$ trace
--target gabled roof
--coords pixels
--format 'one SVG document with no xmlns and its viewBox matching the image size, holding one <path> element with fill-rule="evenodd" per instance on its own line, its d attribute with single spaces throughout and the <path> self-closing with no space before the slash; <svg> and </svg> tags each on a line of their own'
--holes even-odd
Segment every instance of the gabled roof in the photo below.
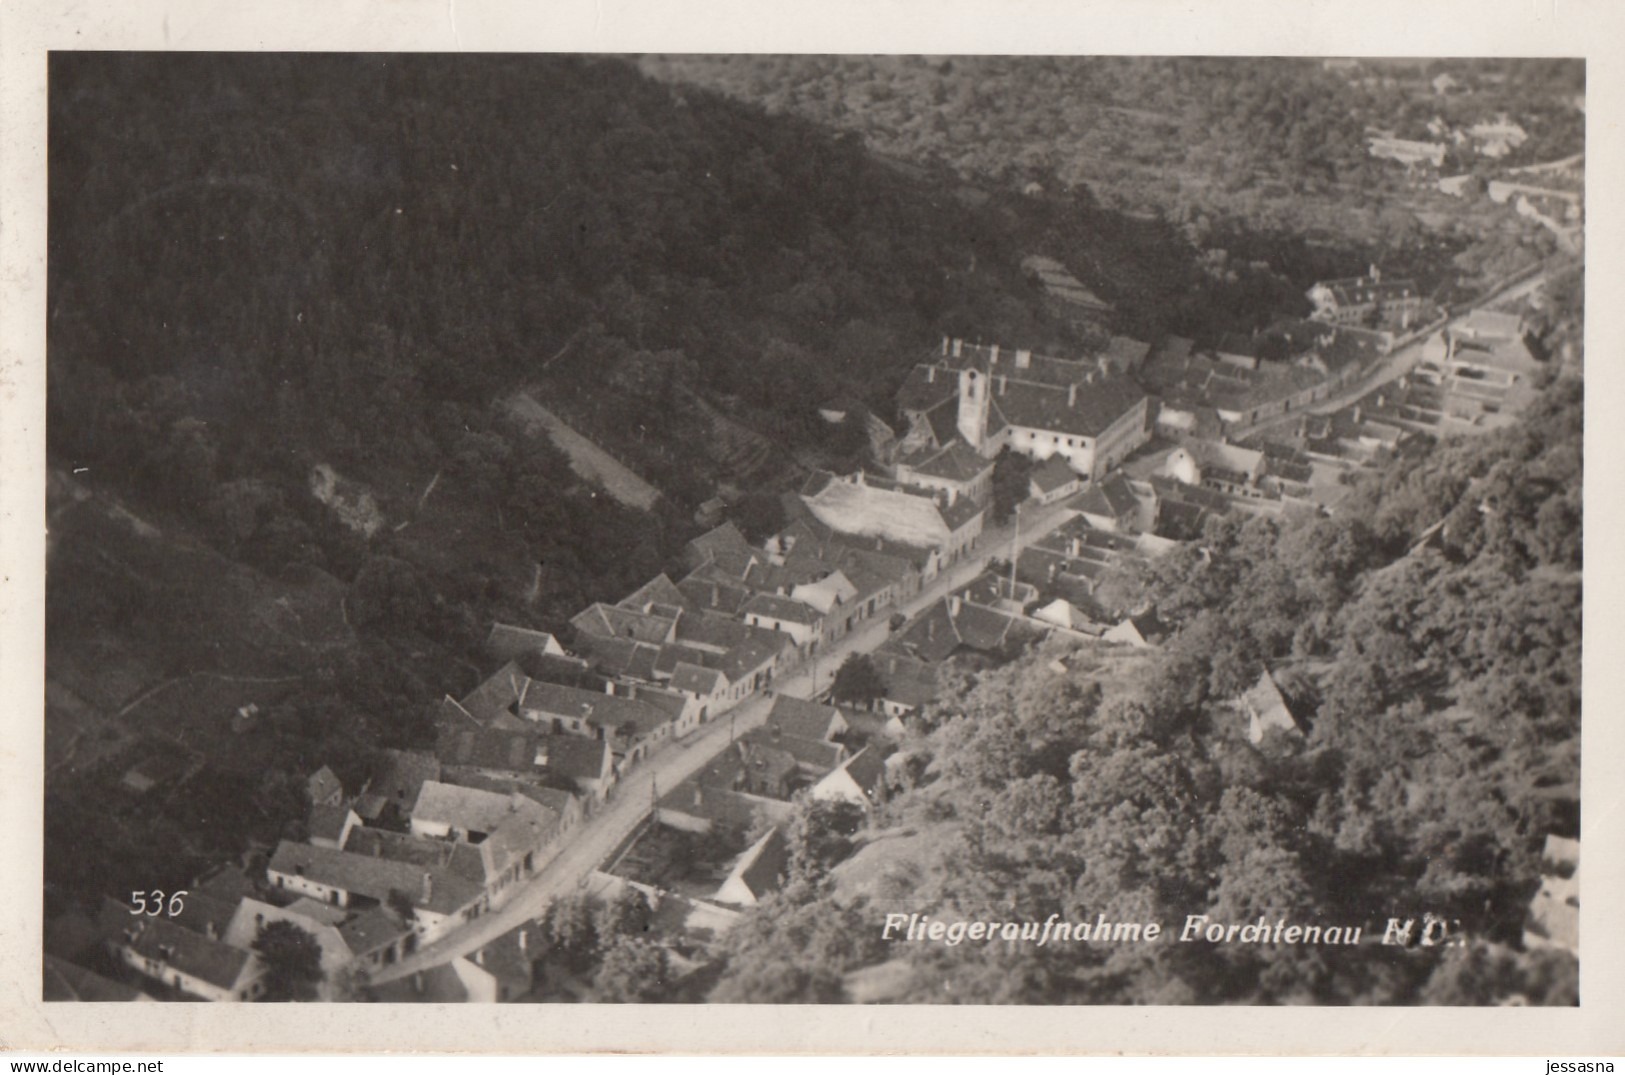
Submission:
<svg viewBox="0 0 1625 1075">
<path fill-rule="evenodd" d="M 511 732 L 480 728 L 452 726 L 442 729 L 436 746 L 441 764 L 448 766 L 465 766 L 527 774 L 536 768 L 538 734 L 534 731 Z M 419 783 L 421 787 L 433 782 L 433 777 Z"/>
<path fill-rule="evenodd" d="M 1064 456 L 1056 455 L 1034 466 L 1030 474 L 1030 482 L 1043 493 L 1048 493 L 1072 483 L 1078 482 L 1081 478 Z"/>
<path fill-rule="evenodd" d="M 1075 399 L 1068 387 L 1048 385 L 1010 378 L 1002 391 L 993 389 L 992 401 L 1009 425 L 1074 436 L 1097 437 L 1144 402 L 1148 397 L 1137 382 L 1125 376 L 1097 376 L 1093 382 L 1076 385 Z"/>
<path fill-rule="evenodd" d="M 695 610 L 712 610 L 728 615 L 734 615 L 751 595 L 750 589 L 737 583 L 739 576 L 723 575 L 719 578 L 714 574 L 715 564 L 707 564 L 697 569 L 677 584 L 680 593 L 685 597 L 689 608 Z"/>
<path fill-rule="evenodd" d="M 1250 717 L 1249 736 L 1256 744 L 1270 731 L 1276 730 L 1302 736 L 1303 729 L 1288 706 L 1271 673 L 1266 668 L 1257 682 L 1243 697 L 1242 702 Z"/>
<path fill-rule="evenodd" d="M 1120 519 L 1138 511 L 1138 502 L 1120 473 L 1114 473 L 1101 481 L 1093 484 L 1078 503 L 1079 511 L 1087 514 Z"/>
<path fill-rule="evenodd" d="M 872 744 L 866 746 L 845 763 L 843 768 L 859 789 L 872 798 L 878 795 L 884 785 L 885 769 L 885 759 L 881 751 Z"/>
<path fill-rule="evenodd" d="M 881 698 L 919 710 L 933 701 L 937 691 L 935 665 L 884 647 L 873 655 L 873 660 L 886 686 Z"/>
<path fill-rule="evenodd" d="M 562 648 L 552 634 L 515 625 L 497 622 L 493 624 L 485 644 L 486 652 L 496 660 L 509 661 L 530 653 L 562 654 Z"/>
<path fill-rule="evenodd" d="M 323 838 L 337 841 L 342 833 L 347 819 L 352 812 L 348 806 L 336 806 L 318 805 L 311 808 L 307 823 L 308 836 L 313 839 Z"/>
<path fill-rule="evenodd" d="M 504 713 L 511 714 L 527 678 L 515 661 L 509 661 L 500 668 L 460 701 L 460 707 L 481 724 L 489 723 Z"/>
<path fill-rule="evenodd" d="M 649 581 L 618 603 L 623 608 L 640 611 L 647 609 L 652 604 L 680 607 L 686 606 L 686 597 L 666 574 L 662 573 Z"/>
<path fill-rule="evenodd" d="M 371 793 L 385 797 L 399 806 L 404 814 L 409 812 L 424 781 L 439 779 L 441 763 L 435 755 L 424 752 L 384 749 L 379 752 L 374 766 L 373 777 L 368 789 Z"/>
<path fill-rule="evenodd" d="M 447 824 L 472 831 L 490 833 L 511 815 L 522 809 L 525 800 L 516 794 L 503 795 L 483 790 L 438 782 L 425 782 L 412 813 L 413 820 Z"/>
<path fill-rule="evenodd" d="M 128 906 L 110 899 L 104 899 L 100 922 L 108 939 L 114 943 L 127 946 L 144 958 L 151 959 L 221 989 L 230 989 L 236 986 L 254 958 L 251 952 L 208 938 L 166 918 L 131 914 Z"/>
<path fill-rule="evenodd" d="M 762 558 L 760 553 L 753 549 L 743 535 L 732 522 L 725 522 L 714 529 L 691 540 L 685 548 L 685 557 L 691 568 L 712 560 L 736 577 L 742 576 L 751 560 Z"/>
<path fill-rule="evenodd" d="M 896 398 L 899 410 L 906 412 L 928 411 L 950 399 L 957 400 L 958 387 L 957 373 L 943 368 L 935 363 L 919 363 L 912 368 L 898 392 Z"/>
<path fill-rule="evenodd" d="M 343 795 L 343 786 L 335 774 L 328 766 L 324 765 L 307 779 L 307 790 L 312 801 L 318 802 L 335 793 Z"/>
<path fill-rule="evenodd" d="M 636 735 L 648 735 L 670 722 L 672 718 L 669 714 L 641 700 L 560 685 L 530 681 L 519 704 L 524 712 L 539 714 L 544 718 L 554 716 L 583 720 L 595 727 L 618 734 L 624 726 L 632 726 Z"/>
<path fill-rule="evenodd" d="M 659 646 L 626 638 L 585 635 L 576 638 L 575 648 L 587 657 L 590 667 L 604 676 L 654 679 L 661 650 Z"/>
<path fill-rule="evenodd" d="M 480 886 L 444 869 L 427 870 L 410 864 L 285 840 L 280 842 L 270 861 L 269 869 L 289 876 L 304 876 L 313 881 L 382 902 L 388 901 L 391 891 L 399 891 L 412 900 L 414 905 L 439 914 L 457 913 L 482 894 Z M 425 900 L 424 886 L 425 876 L 431 880 L 431 890 Z"/>
<path fill-rule="evenodd" d="M 754 900 L 759 901 L 783 886 L 787 876 L 790 853 L 789 844 L 776 826 L 740 855 L 724 883 L 719 889 L 719 894 L 736 885 L 743 885 Z"/>
<path fill-rule="evenodd" d="M 708 697 L 726 686 L 726 681 L 719 671 L 684 662 L 677 665 L 668 684 L 674 689 L 700 697 Z"/>
<path fill-rule="evenodd" d="M 387 906 L 383 904 L 369 908 L 352 917 L 339 927 L 339 933 L 350 950 L 358 956 L 362 956 L 393 943 L 411 931 Z"/>
<path fill-rule="evenodd" d="M 984 457 L 962 439 L 954 438 L 943 447 L 923 447 L 900 459 L 898 464 L 926 477 L 963 484 L 971 483 L 993 469 L 993 460 Z"/>
<path fill-rule="evenodd" d="M 755 594 L 740 609 L 740 615 L 755 615 L 775 620 L 815 627 L 823 618 L 818 610 L 796 599 L 769 594 Z"/>
<path fill-rule="evenodd" d="M 327 965 L 341 965 L 354 957 L 341 933 L 331 921 L 311 918 L 291 907 L 283 908 L 256 899 L 244 899 L 229 923 L 221 933 L 221 939 L 226 943 L 241 949 L 251 949 L 262 927 L 271 923 L 281 921 L 288 922 L 314 937 L 323 952 L 323 963 Z"/>
<path fill-rule="evenodd" d="M 559 775 L 573 779 L 599 779 L 603 777 L 609 762 L 610 747 L 608 741 L 568 735 L 543 736 L 539 741 L 539 750 L 545 758 L 545 768 Z"/>
<path fill-rule="evenodd" d="M 752 748 L 765 748 L 787 754 L 799 765 L 826 773 L 838 767 L 845 754 L 845 749 L 841 744 L 818 738 L 806 738 L 785 734 L 770 724 L 746 733 L 738 742 L 751 744 Z"/>
<path fill-rule="evenodd" d="M 775 696 L 763 726 L 778 728 L 783 735 L 815 740 L 830 740 L 846 726 L 845 716 L 838 707 L 780 694 Z"/>
<path fill-rule="evenodd" d="M 646 643 L 659 644 L 670 640 L 674 624 L 673 618 L 600 603 L 595 603 L 573 617 L 570 622 L 579 634 L 628 639 Z"/>
</svg>

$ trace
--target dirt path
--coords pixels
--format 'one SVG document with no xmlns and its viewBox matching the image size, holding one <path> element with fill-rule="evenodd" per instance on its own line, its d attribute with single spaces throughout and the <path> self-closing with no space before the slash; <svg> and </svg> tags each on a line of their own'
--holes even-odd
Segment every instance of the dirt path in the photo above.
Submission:
<svg viewBox="0 0 1625 1075">
<path fill-rule="evenodd" d="M 540 427 L 570 459 L 572 468 L 582 478 L 598 485 L 624 504 L 648 511 L 660 496 L 660 491 L 644 480 L 527 393 L 519 391 L 505 402 L 507 409 L 518 417 L 530 428 Z"/>
<path fill-rule="evenodd" d="M 677 743 L 665 746 L 621 779 L 609 804 L 574 831 L 556 857 L 499 909 L 481 917 L 373 977 L 374 983 L 388 982 L 470 952 L 515 927 L 544 913 L 550 901 L 578 887 L 647 817 L 654 797 L 664 794 L 702 768 L 736 736 L 763 724 L 772 700 L 758 694 Z M 831 680 L 848 653 L 873 651 L 889 637 L 888 616 L 878 616 L 824 652 L 817 661 L 777 680 L 778 693 L 808 699 Z M 1011 555 L 1011 526 L 986 530 L 977 557 L 956 564 L 898 610 L 911 616 L 982 573 L 987 558 Z M 1023 513 L 1021 540 L 1023 547 L 1041 538 L 1072 516 L 1061 503 Z"/>
</svg>

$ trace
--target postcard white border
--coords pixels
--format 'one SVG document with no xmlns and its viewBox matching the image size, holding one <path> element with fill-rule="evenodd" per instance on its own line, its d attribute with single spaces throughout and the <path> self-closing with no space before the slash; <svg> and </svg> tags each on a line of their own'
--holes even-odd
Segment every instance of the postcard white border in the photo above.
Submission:
<svg viewBox="0 0 1625 1075">
<path fill-rule="evenodd" d="M 136 1052 L 847 1053 L 1451 1054 L 1608 1055 L 1625 1047 L 1625 961 L 1622 957 L 1622 739 L 1619 692 L 1621 574 L 1619 480 L 1619 345 L 1622 65 L 1625 19 L 1608 0 L 1081 0 L 827 0 L 778 5 L 742 0 L 572 0 L 535 4 L 465 0 L 275 0 L 241 5 L 200 0 L 125 3 L 6 3 L 0 12 L 0 682 L 6 688 L 0 775 L 0 1049 Z M 1269 55 L 1576 56 L 1588 59 L 1587 607 L 1585 647 L 1584 887 L 1580 1009 L 1275 1008 L 548 1006 L 461 1007 L 40 1004 L 43 709 L 45 57 L 48 49 L 686 52 L 1120 53 Z"/>
</svg>

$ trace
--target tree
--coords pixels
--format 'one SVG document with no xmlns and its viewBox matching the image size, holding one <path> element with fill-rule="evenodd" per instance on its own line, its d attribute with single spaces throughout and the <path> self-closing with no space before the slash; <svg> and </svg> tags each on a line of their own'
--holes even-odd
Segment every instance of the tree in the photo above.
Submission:
<svg viewBox="0 0 1625 1075">
<path fill-rule="evenodd" d="M 551 942 L 561 954 L 568 969 L 576 973 L 584 971 L 590 964 L 599 944 L 594 912 L 594 902 L 585 894 L 577 892 L 564 895 L 550 904 L 542 920 L 542 926 Z"/>
<path fill-rule="evenodd" d="M 321 966 L 322 950 L 315 936 L 289 921 L 279 920 L 261 925 L 253 945 L 266 966 L 265 989 L 262 999 L 266 1001 L 307 1001 L 316 999 L 317 985 L 325 978 Z"/>
<path fill-rule="evenodd" d="M 851 653 L 838 669 L 831 688 L 831 698 L 838 703 L 846 703 L 866 707 L 887 691 L 887 684 L 870 656 L 865 653 Z"/>
<path fill-rule="evenodd" d="M 992 480 L 992 522 L 996 525 L 1002 525 L 1009 520 L 1017 505 L 1028 497 L 1032 462 L 1028 457 L 1012 451 L 1007 445 L 996 458 Z"/>
<path fill-rule="evenodd" d="M 597 1001 L 609 1003 L 650 1003 L 663 1000 L 669 987 L 669 964 L 665 947 L 641 937 L 621 935 L 608 948 L 593 981 Z"/>
<path fill-rule="evenodd" d="M 594 926 L 600 946 L 612 946 L 623 938 L 640 938 L 648 931 L 653 912 L 644 892 L 627 885 L 601 906 L 594 918 Z"/>
<path fill-rule="evenodd" d="M 791 853 L 791 873 L 805 877 L 819 877 L 848 856 L 853 850 L 853 838 L 862 827 L 865 819 L 864 811 L 857 804 L 843 800 L 813 800 L 806 803 L 792 821 L 787 835 Z"/>
</svg>

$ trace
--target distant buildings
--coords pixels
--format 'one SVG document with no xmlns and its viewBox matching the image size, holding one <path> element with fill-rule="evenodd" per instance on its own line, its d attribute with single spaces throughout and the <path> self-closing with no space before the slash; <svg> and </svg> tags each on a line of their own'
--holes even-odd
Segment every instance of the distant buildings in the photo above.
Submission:
<svg viewBox="0 0 1625 1075">
<path fill-rule="evenodd" d="M 1373 265 L 1366 276 L 1317 282 L 1306 294 L 1314 309 L 1312 319 L 1340 325 L 1369 325 L 1381 321 L 1393 322 L 1403 330 L 1416 321 L 1426 302 L 1413 280 L 1384 280 L 1379 269 Z"/>
</svg>

